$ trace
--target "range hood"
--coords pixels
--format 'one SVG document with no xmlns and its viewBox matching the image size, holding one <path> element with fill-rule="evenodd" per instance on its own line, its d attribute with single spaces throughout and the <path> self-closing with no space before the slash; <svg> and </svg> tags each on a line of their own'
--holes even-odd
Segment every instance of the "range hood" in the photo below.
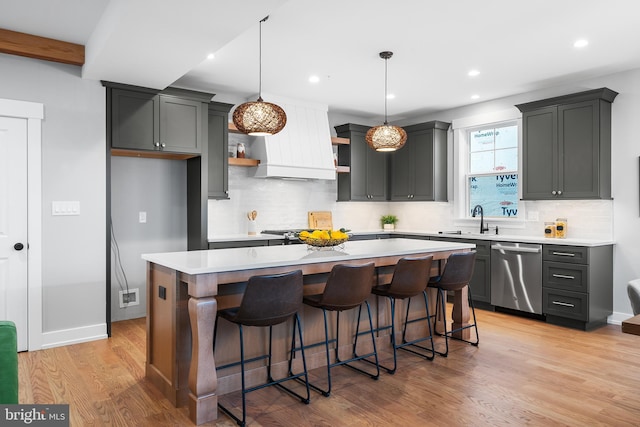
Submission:
<svg viewBox="0 0 640 427">
<path fill-rule="evenodd" d="M 283 130 L 275 135 L 256 138 L 251 147 L 253 157 L 260 160 L 254 176 L 260 178 L 280 178 L 336 180 L 336 175 L 328 116 L 328 106 L 290 99 L 266 94 L 262 94 L 265 101 L 274 103 L 282 107 L 287 115 L 287 123 Z"/>
</svg>

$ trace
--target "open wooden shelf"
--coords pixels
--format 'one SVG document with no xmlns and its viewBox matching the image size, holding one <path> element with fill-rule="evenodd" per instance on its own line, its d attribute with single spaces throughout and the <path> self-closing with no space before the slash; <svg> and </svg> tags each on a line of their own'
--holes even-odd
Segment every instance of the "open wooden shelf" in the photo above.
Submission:
<svg viewBox="0 0 640 427">
<path fill-rule="evenodd" d="M 128 157 L 151 158 L 159 159 L 180 160 L 185 160 L 196 157 L 200 156 L 200 154 L 194 154 L 174 153 L 162 151 L 145 151 L 141 150 L 119 149 L 111 148 L 111 156 Z"/>
<path fill-rule="evenodd" d="M 260 162 L 261 161 L 257 159 L 243 158 L 236 158 L 230 157 L 228 160 L 228 164 L 231 166 L 242 166 L 249 167 L 258 166 Z"/>
<path fill-rule="evenodd" d="M 335 137 L 331 137 L 331 141 L 332 145 L 349 145 L 350 143 L 350 139 L 348 138 Z"/>
<path fill-rule="evenodd" d="M 348 166 L 337 166 L 336 168 L 336 172 L 339 173 L 350 173 L 350 167 Z"/>
</svg>

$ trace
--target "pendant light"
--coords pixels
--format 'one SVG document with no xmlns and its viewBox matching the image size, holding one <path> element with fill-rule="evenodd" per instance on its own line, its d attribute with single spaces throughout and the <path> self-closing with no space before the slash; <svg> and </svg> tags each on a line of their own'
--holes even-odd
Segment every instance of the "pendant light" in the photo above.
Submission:
<svg viewBox="0 0 640 427">
<path fill-rule="evenodd" d="M 370 128 L 366 134 L 366 141 L 371 148 L 377 151 L 385 152 L 394 151 L 403 147 L 407 139 L 407 135 L 404 129 L 397 126 L 389 125 L 387 121 L 387 60 L 392 57 L 393 52 L 387 51 L 379 52 L 379 56 L 385 60 L 385 119 L 383 125 Z"/>
<path fill-rule="evenodd" d="M 235 109 L 232 118 L 237 129 L 241 132 L 249 135 L 260 136 L 274 135 L 282 130 L 286 124 L 287 118 L 283 109 L 279 106 L 275 104 L 263 101 L 261 94 L 262 84 L 262 23 L 269 19 L 269 15 L 260 21 L 260 55 L 259 60 L 260 64 L 259 73 L 259 96 L 256 102 L 247 102 L 240 105 Z"/>
</svg>

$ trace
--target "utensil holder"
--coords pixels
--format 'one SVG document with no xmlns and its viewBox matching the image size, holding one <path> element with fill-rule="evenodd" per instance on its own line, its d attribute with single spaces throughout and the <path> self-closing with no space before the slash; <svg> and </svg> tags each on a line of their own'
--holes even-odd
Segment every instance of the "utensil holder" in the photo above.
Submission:
<svg viewBox="0 0 640 427">
<path fill-rule="evenodd" d="M 255 235 L 257 234 L 257 230 L 256 223 L 254 220 L 249 220 L 248 223 L 248 235 Z"/>
</svg>

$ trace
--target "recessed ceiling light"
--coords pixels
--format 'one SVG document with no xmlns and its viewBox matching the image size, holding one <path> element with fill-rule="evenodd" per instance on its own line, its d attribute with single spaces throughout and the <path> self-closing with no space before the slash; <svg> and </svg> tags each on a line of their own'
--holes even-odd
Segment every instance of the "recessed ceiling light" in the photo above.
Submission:
<svg viewBox="0 0 640 427">
<path fill-rule="evenodd" d="M 321 80 L 320 79 L 317 75 L 311 75 L 308 80 L 309 80 L 310 83 L 317 83 Z"/>
<path fill-rule="evenodd" d="M 577 48 L 581 48 L 585 47 L 589 44 L 588 40 L 584 39 L 579 39 L 574 42 L 574 47 Z"/>
<path fill-rule="evenodd" d="M 389 99 L 395 99 L 395 95 L 393 94 L 387 94 L 386 98 Z"/>
<path fill-rule="evenodd" d="M 212 53 L 211 53 L 207 55 L 207 59 L 209 60 L 213 60 L 215 57 L 216 56 Z"/>
<path fill-rule="evenodd" d="M 474 100 L 478 99 L 481 97 L 477 94 L 475 94 L 471 96 L 471 99 Z"/>
<path fill-rule="evenodd" d="M 478 70 L 474 69 L 473 69 L 468 72 L 468 76 L 473 77 L 475 77 L 479 75 L 480 73 Z"/>
</svg>

